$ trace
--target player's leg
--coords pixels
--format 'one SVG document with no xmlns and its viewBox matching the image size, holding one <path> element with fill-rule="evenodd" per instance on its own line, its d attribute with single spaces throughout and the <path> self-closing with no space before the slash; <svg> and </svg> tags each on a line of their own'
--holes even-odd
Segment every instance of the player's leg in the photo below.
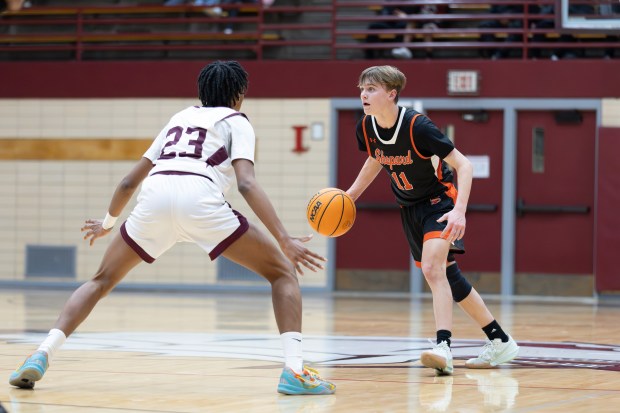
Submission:
<svg viewBox="0 0 620 413">
<path fill-rule="evenodd" d="M 151 176 L 143 181 L 138 203 L 132 211 L 126 222 L 122 225 L 105 252 L 101 264 L 94 277 L 76 290 L 68 300 L 55 326 L 68 336 L 79 326 L 90 313 L 98 301 L 109 293 L 127 274 L 133 268 L 144 260 L 150 263 L 174 245 L 178 240 L 178 235 L 170 216 L 174 210 L 171 205 L 177 198 L 178 186 L 170 176 Z"/>
<path fill-rule="evenodd" d="M 93 279 L 83 284 L 74 292 L 66 303 L 54 327 L 35 353 L 28 357 L 25 361 L 16 371 L 11 374 L 9 381 L 11 385 L 23 388 L 33 388 L 35 383 L 43 377 L 56 350 L 63 344 L 65 340 L 88 316 L 98 301 L 110 292 L 125 276 L 129 271 L 142 261 L 139 255 L 122 239 L 121 235 L 117 234 L 109 246 L 101 262 L 99 269 Z"/>
<path fill-rule="evenodd" d="M 316 371 L 303 366 L 302 341 L 301 329 L 302 319 L 302 305 L 299 284 L 292 264 L 269 238 L 254 225 L 250 224 L 248 230 L 221 253 L 227 258 L 255 272 L 268 280 L 272 288 L 272 300 L 276 321 L 281 335 L 285 359 L 285 367 L 281 375 L 278 392 L 286 394 L 331 394 L 335 392 L 335 385 L 321 378 Z"/>
<path fill-rule="evenodd" d="M 460 308 L 482 328 L 488 325 L 494 321 L 494 318 L 477 291 L 472 286 L 470 293 L 464 298 L 460 300 L 454 298 Z M 449 266 L 447 270 L 451 270 Z"/>
<path fill-rule="evenodd" d="M 450 349 L 452 324 L 452 312 L 453 300 L 450 286 L 446 276 L 446 260 L 450 247 L 450 243 L 442 238 L 432 238 L 424 241 L 422 253 L 422 271 L 432 291 L 433 305 L 437 335 L 437 345 L 431 350 L 421 353 L 421 364 L 435 369 L 438 374 L 451 374 L 453 370 L 452 357 Z"/>
<path fill-rule="evenodd" d="M 467 281 L 462 275 L 456 262 L 452 262 L 447 269 L 448 279 L 451 285 L 454 299 L 464 312 L 470 316 L 480 327 L 489 339 L 478 357 L 470 359 L 466 362 L 466 366 L 470 368 L 493 368 L 500 364 L 508 362 L 515 358 L 518 354 L 519 348 L 516 342 L 506 333 L 495 319 L 479 294 Z"/>
<path fill-rule="evenodd" d="M 448 241 L 438 238 L 442 228 L 442 224 L 435 222 L 438 217 L 434 219 L 426 217 L 437 213 L 429 203 L 428 205 L 420 204 L 413 206 L 401 207 L 401 221 L 416 266 L 420 267 L 431 289 L 433 297 L 433 304 L 437 333 L 437 345 L 432 350 L 423 352 L 421 356 L 421 361 L 425 366 L 433 368 L 440 374 L 450 374 L 452 370 L 452 360 L 449 346 L 450 342 L 452 322 L 452 297 L 449 284 L 446 279 L 445 267 L 447 254 L 450 247 Z M 421 223 L 430 222 L 427 228 Z"/>
<path fill-rule="evenodd" d="M 108 294 L 126 275 L 133 268 L 144 260 L 151 262 L 177 242 L 177 235 L 169 218 L 171 201 L 176 199 L 175 187 L 172 182 L 166 182 L 168 178 L 150 177 L 143 181 L 138 203 L 127 220 L 121 227 L 110 243 L 103 257 L 99 268 L 93 278 L 81 286 L 74 292 L 66 303 L 54 327 L 35 353 L 11 376 L 10 383 L 19 387 L 33 387 L 35 381 L 41 378 L 56 350 L 61 347 L 65 340 L 89 315 L 99 300 Z"/>
<path fill-rule="evenodd" d="M 482 327 L 484 333 L 489 337 L 497 337 L 495 338 L 489 338 L 478 356 L 467 360 L 465 364 L 466 368 L 479 369 L 483 369 L 494 368 L 504 363 L 510 362 L 518 356 L 519 350 L 519 346 L 513 338 L 502 330 L 498 322 L 494 319 L 492 322 Z M 496 336 L 501 335 L 501 337 Z"/>
<path fill-rule="evenodd" d="M 269 238 L 253 224 L 249 223 L 249 228 L 241 237 L 226 248 L 222 255 L 260 275 L 269 281 L 272 287 L 272 299 L 276 321 L 280 333 L 301 330 L 301 295 L 297 278 L 292 265 Z"/>
<path fill-rule="evenodd" d="M 124 241 L 119 233 L 115 236 L 104 255 L 99 268 L 93 278 L 80 286 L 71 296 L 65 305 L 54 327 L 64 332 L 67 337 L 87 318 L 99 300 L 108 295 L 117 284 L 127 275 L 130 270 L 143 261 L 141 257 Z"/>
<path fill-rule="evenodd" d="M 467 314 L 477 323 L 486 335 L 488 340 L 480 355 L 476 358 L 471 359 L 466 362 L 466 366 L 472 368 L 490 368 L 509 361 L 515 358 L 518 353 L 518 347 L 515 341 L 506 333 L 495 319 L 479 294 L 462 274 L 458 265 L 451 253 L 448 257 L 448 265 L 446 271 L 447 278 L 451 288 L 453 299 L 461 308 Z"/>
<path fill-rule="evenodd" d="M 445 258 L 449 250 L 449 242 L 440 238 L 434 238 L 424 241 L 422 255 L 422 263 L 421 268 L 425 278 L 431 290 L 433 298 L 433 306 L 435 317 L 435 321 L 437 330 L 451 330 L 452 326 L 452 310 L 453 300 L 450 286 L 446 276 L 446 262 Z"/>
<path fill-rule="evenodd" d="M 472 319 L 482 327 L 487 325 L 493 321 L 493 317 L 477 292 L 469 282 L 462 274 L 459 267 L 454 258 L 453 254 L 450 253 L 448 256 L 446 272 L 447 279 L 450 285 L 453 299 Z"/>
</svg>

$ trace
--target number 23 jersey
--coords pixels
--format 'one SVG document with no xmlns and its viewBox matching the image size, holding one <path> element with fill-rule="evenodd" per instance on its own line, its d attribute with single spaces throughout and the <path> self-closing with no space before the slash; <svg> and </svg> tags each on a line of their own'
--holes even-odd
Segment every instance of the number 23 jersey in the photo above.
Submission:
<svg viewBox="0 0 620 413">
<path fill-rule="evenodd" d="M 448 166 L 443 160 L 454 148 L 453 143 L 425 116 L 411 109 L 399 107 L 399 113 L 396 124 L 392 128 L 386 129 L 380 127 L 373 116 L 365 115 L 357 122 L 356 133 L 359 149 L 365 151 L 382 165 L 390 177 L 392 190 L 399 205 L 409 206 L 447 191 L 453 191 L 453 175 Z"/>
<path fill-rule="evenodd" d="M 144 155 L 155 164 L 149 175 L 162 172 L 180 172 L 201 175 L 210 178 L 220 189 L 224 194 L 228 191 L 235 177 L 232 161 L 236 159 L 247 159 L 254 163 L 255 145 L 256 140 L 254 130 L 245 115 L 230 108 L 222 107 L 205 107 L 193 106 L 176 113 L 162 130 Z"/>
</svg>

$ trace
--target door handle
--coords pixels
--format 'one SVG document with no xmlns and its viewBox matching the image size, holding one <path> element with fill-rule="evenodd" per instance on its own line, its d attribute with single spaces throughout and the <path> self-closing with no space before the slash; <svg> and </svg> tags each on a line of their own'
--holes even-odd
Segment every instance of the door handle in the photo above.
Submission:
<svg viewBox="0 0 620 413">
<path fill-rule="evenodd" d="M 517 202 L 516 211 L 519 218 L 527 213 L 543 213 L 558 214 L 562 213 L 575 214 L 587 214 L 590 210 L 590 206 L 570 205 L 526 205 L 522 198 L 518 198 Z"/>
<path fill-rule="evenodd" d="M 497 211 L 498 207 L 498 205 L 494 204 L 469 204 L 467 207 L 467 212 L 493 212 Z"/>
</svg>

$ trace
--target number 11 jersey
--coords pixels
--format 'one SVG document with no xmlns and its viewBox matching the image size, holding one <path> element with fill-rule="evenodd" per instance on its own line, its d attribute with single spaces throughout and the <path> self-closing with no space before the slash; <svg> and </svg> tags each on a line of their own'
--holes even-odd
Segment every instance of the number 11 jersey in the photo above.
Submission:
<svg viewBox="0 0 620 413">
<path fill-rule="evenodd" d="M 356 132 L 359 149 L 367 152 L 369 156 L 377 160 L 387 172 L 390 177 L 392 190 L 399 205 L 410 206 L 448 191 L 452 193 L 455 189 L 452 183 L 453 175 L 448 166 L 443 160 L 454 148 L 453 143 L 425 116 L 411 109 L 400 107 L 396 123 L 389 129 L 381 128 L 373 116 L 367 115 L 361 118 L 357 123 Z"/>
</svg>

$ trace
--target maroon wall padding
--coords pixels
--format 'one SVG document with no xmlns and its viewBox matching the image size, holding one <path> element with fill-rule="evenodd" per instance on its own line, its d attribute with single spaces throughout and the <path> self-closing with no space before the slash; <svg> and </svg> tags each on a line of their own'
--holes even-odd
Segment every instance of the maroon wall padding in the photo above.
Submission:
<svg viewBox="0 0 620 413">
<path fill-rule="evenodd" d="M 620 243 L 620 216 L 617 209 L 620 204 L 620 175 L 617 170 L 618 160 L 618 153 L 620 153 L 620 128 L 599 128 L 599 140 L 597 170 L 598 179 L 597 188 L 598 195 L 597 200 L 595 231 L 595 275 L 597 292 L 612 291 L 620 291 L 620 277 L 618 273 L 618 247 Z"/>
<path fill-rule="evenodd" d="M 594 98 L 620 96 L 620 82 L 615 80 L 620 72 L 620 60 L 600 60 L 585 59 L 565 61 L 535 60 L 502 60 L 498 61 L 476 60 L 381 61 L 377 60 L 325 61 L 241 61 L 250 75 L 250 88 L 247 96 L 253 98 L 307 98 L 358 97 L 357 81 L 360 73 L 366 67 L 378 64 L 395 64 L 407 75 L 408 83 L 402 96 L 433 97 L 447 97 L 446 83 L 448 69 L 479 70 L 481 78 L 481 97 L 506 98 L 540 97 L 545 98 Z M 57 98 L 196 97 L 196 79 L 200 70 L 208 61 L 89 61 L 85 62 L 0 62 L 0 98 Z"/>
</svg>

